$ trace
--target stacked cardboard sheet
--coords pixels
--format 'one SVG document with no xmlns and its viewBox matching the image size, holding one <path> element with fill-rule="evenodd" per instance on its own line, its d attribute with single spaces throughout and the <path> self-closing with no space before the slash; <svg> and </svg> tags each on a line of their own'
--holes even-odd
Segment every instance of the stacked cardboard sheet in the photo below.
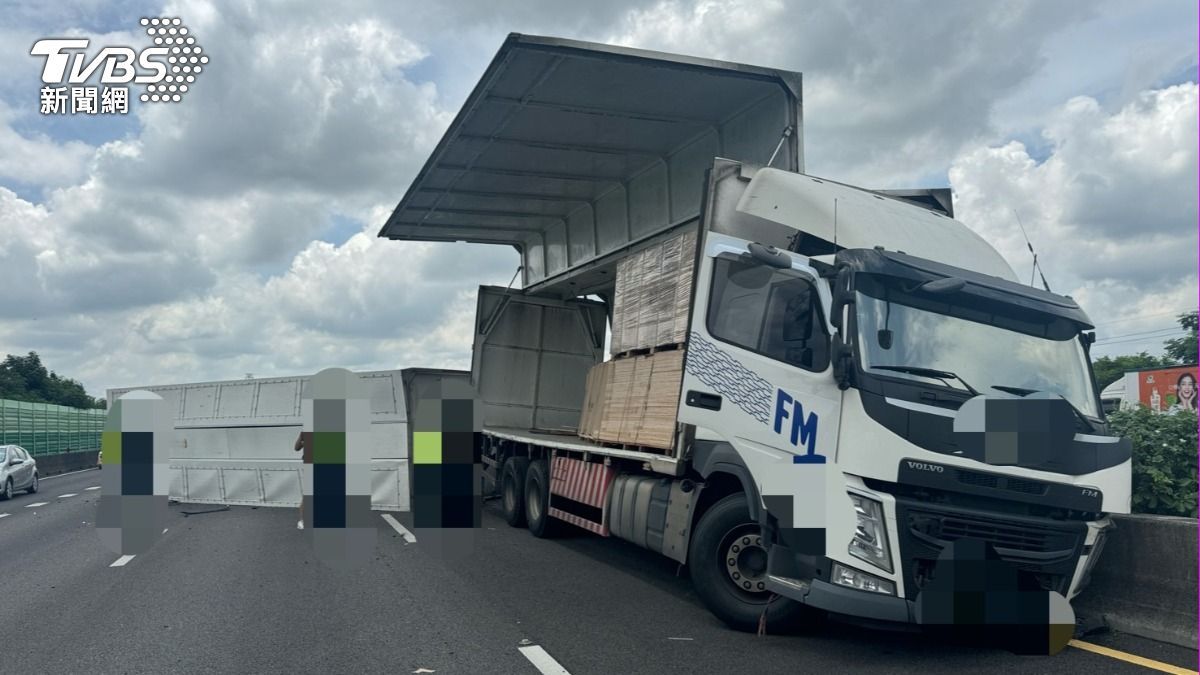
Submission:
<svg viewBox="0 0 1200 675">
<path fill-rule="evenodd" d="M 581 437 L 593 440 L 668 450 L 673 446 L 683 367 L 683 350 L 677 349 L 604 362 L 594 366 L 587 377 L 585 398 L 579 432 Z"/>
<path fill-rule="evenodd" d="M 611 350 L 614 354 L 684 342 L 687 334 L 688 309 L 690 301 L 696 245 L 696 232 L 688 231 L 664 240 L 648 248 L 624 258 L 617 265 L 616 284 L 613 311 Z"/>
</svg>

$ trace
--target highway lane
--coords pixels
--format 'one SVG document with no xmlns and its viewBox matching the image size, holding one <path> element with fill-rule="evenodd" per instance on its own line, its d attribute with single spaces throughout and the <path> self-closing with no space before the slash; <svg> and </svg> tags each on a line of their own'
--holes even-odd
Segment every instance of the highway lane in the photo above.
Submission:
<svg viewBox="0 0 1200 675">
<path fill-rule="evenodd" d="M 469 559 L 449 559 L 435 551 L 426 537 L 411 545 L 380 517 L 375 555 L 361 571 L 340 574 L 317 563 L 291 509 L 240 508 L 189 516 L 182 512 L 215 507 L 173 505 L 168 530 L 153 549 L 120 567 L 109 567 L 118 557 L 101 546 L 92 531 L 99 471 L 45 480 L 41 494 L 0 503 L 0 533 L 0 566 L 5 577 L 0 598 L 0 625 L 19 628 L 21 639 L 5 642 L 0 664 L 20 663 L 38 672 L 337 672 L 538 673 L 520 647 L 536 644 L 571 673 L 878 672 L 944 673 L 997 671 L 1118 673 L 1154 671 L 1074 648 L 1054 657 L 1020 657 L 1005 652 L 942 644 L 919 637 L 834 624 L 810 634 L 760 637 L 729 631 L 704 610 L 673 562 L 626 544 L 581 533 L 548 542 L 507 527 L 489 506 Z M 1088 639 L 1195 669 L 1195 652 L 1125 636 Z"/>
</svg>

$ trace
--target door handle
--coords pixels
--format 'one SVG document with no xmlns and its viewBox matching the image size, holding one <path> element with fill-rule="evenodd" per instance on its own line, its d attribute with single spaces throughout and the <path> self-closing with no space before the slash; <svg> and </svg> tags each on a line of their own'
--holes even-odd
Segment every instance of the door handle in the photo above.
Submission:
<svg viewBox="0 0 1200 675">
<path fill-rule="evenodd" d="M 722 401 L 722 397 L 718 395 L 692 390 L 688 390 L 685 401 L 688 406 L 717 411 L 721 410 Z"/>
</svg>

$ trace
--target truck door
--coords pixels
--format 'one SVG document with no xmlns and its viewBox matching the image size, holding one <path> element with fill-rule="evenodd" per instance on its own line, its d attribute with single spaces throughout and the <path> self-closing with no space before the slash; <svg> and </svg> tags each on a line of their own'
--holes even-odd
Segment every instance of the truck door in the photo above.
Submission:
<svg viewBox="0 0 1200 675">
<path fill-rule="evenodd" d="M 811 464 L 835 461 L 841 397 L 830 368 L 830 337 L 832 329 L 827 320 L 830 298 L 828 286 L 801 255 L 773 252 L 740 239 L 708 231 L 698 265 L 679 416 L 679 421 L 696 426 L 696 440 L 723 441 L 732 445 L 754 477 L 761 494 L 764 478 L 779 473 L 780 464 Z"/>
</svg>

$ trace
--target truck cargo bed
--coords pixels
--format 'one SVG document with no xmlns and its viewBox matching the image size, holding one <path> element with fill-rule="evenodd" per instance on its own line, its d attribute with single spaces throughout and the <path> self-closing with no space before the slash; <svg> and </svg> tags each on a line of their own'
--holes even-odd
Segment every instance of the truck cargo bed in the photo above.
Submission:
<svg viewBox="0 0 1200 675">
<path fill-rule="evenodd" d="M 507 427 L 483 427 L 483 433 L 497 438 L 556 449 L 602 456 L 646 462 L 653 471 L 676 476 L 680 461 L 673 457 L 653 453 L 609 447 L 569 434 L 561 434 Z"/>
</svg>

